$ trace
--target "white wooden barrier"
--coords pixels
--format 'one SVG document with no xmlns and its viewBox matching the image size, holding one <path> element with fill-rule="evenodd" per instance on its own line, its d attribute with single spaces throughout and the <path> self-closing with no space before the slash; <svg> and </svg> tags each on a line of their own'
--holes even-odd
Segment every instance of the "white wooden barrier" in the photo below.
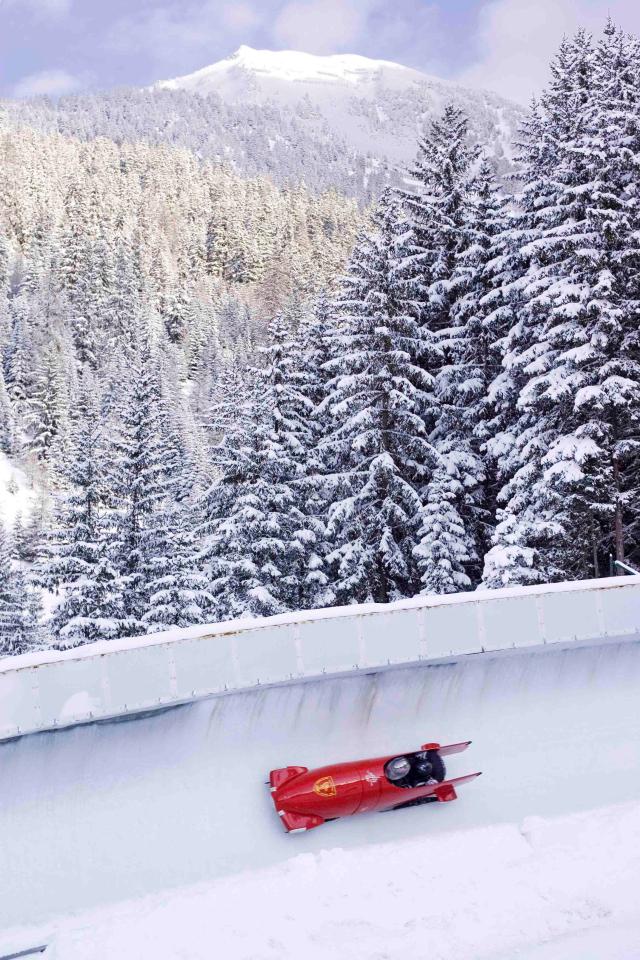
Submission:
<svg viewBox="0 0 640 960">
<path fill-rule="evenodd" d="M 365 671 L 484 652 L 533 647 L 546 644 L 595 642 L 607 638 L 640 637 L 640 576 L 422 598 L 385 605 L 355 606 L 269 618 L 261 621 L 244 620 L 120 641 L 101 642 L 62 652 L 48 651 L 0 660 L 0 740 L 35 732 L 153 710 L 206 697 L 255 687 Z"/>
</svg>

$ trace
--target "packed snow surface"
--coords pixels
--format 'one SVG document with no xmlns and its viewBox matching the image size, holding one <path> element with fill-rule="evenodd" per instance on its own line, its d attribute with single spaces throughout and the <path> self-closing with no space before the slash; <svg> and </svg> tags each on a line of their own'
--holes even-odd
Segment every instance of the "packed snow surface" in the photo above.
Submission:
<svg viewBox="0 0 640 960">
<path fill-rule="evenodd" d="M 424 960 L 635 960 L 640 954 L 640 917 L 636 896 L 640 885 L 640 803 L 631 803 L 553 819 L 530 817 L 519 823 L 505 823 L 431 836 L 426 831 L 413 838 L 348 851 L 337 847 L 295 855 L 273 867 L 175 891 L 159 894 L 64 919 L 61 923 L 39 929 L 15 931 L 3 941 L 12 949 L 42 943 L 51 944 L 43 960 L 141 960 L 211 960 L 212 955 L 232 960 L 324 960 L 329 957 L 357 960 Z"/>
<path fill-rule="evenodd" d="M 479 916 L 477 885 L 465 883 L 465 874 L 477 877 L 490 868 L 489 847 L 511 843 L 514 858 L 526 853 L 514 827 L 531 817 L 558 818 L 598 807 L 637 801 L 640 785 L 639 643 L 631 641 L 594 647 L 497 656 L 471 656 L 457 662 L 269 688 L 202 701 L 127 722 L 109 722 L 20 738 L 0 745 L 0 875 L 5 878 L 0 903 L 0 930 L 45 923 L 52 919 L 156 894 L 168 902 L 169 891 L 266 868 L 290 879 L 301 866 L 285 866 L 292 857 L 308 854 L 307 865 L 331 856 L 334 894 L 347 911 L 353 886 L 343 878 L 341 864 L 375 861 L 377 845 L 413 840 L 420 851 L 414 869 L 443 869 L 442 859 L 457 857 L 460 904 Z M 458 802 L 348 818 L 300 835 L 285 835 L 264 783 L 270 769 L 291 764 L 310 766 L 410 750 L 431 739 L 452 743 L 471 737 L 473 747 L 448 762 L 451 775 L 482 769 L 483 777 L 461 788 Z M 386 854 L 389 882 L 408 883 L 412 875 L 424 910 L 435 893 L 431 883 L 395 858 L 390 846 Z M 429 855 L 430 846 L 459 831 L 474 831 L 472 854 L 464 858 L 465 841 L 448 839 L 440 857 Z M 552 934 L 558 932 L 557 889 L 549 875 L 548 907 Z M 496 902 L 493 922 L 497 944 L 506 908 Z M 438 942 L 454 935 L 449 912 L 443 919 Z M 404 899 L 392 886 L 379 893 L 392 904 Z M 368 914 L 368 924 L 386 924 L 377 907 Z M 355 927 L 345 922 L 344 935 L 352 938 Z M 568 912 L 584 899 L 568 899 Z M 397 943 L 410 934 L 402 926 Z M 406 861 L 413 847 L 401 846 Z M 281 900 L 281 918 L 289 910 Z"/>
</svg>

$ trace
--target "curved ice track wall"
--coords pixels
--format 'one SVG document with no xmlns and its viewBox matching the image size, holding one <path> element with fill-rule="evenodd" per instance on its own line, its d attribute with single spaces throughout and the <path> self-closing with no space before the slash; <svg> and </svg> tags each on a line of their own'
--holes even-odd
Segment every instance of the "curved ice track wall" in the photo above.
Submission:
<svg viewBox="0 0 640 960">
<path fill-rule="evenodd" d="M 633 577 L 427 598 L 386 605 L 357 606 L 254 621 L 233 621 L 214 626 L 117 642 L 93 644 L 64 653 L 29 655 L 0 661 L 0 739 L 103 719 L 125 716 L 262 685 L 270 685 L 361 672 L 488 651 L 523 649 L 548 644 L 595 641 L 602 638 L 634 636 L 640 623 L 640 577 Z"/>
<path fill-rule="evenodd" d="M 640 578 L 351 610 L 293 621 L 227 625 L 200 638 L 193 632 L 139 642 L 113 651 L 106 644 L 56 656 L 19 658 L 17 668 L 3 663 L 1 698 L 4 735 L 13 738 L 0 745 L 0 930 L 265 864 L 329 846 L 348 847 L 414 835 L 566 812 L 637 798 L 640 789 Z M 484 777 L 460 791 L 460 802 L 345 820 L 296 837 L 284 835 L 264 784 L 266 771 L 292 762 L 309 765 L 412 748 L 427 739 L 474 739 L 472 749 L 451 762 L 452 773 L 482 768 Z M 54 727 L 114 715 L 123 703 L 129 713 L 164 707 L 182 699 L 185 705 L 131 718 L 121 709 L 119 718 L 130 722 L 89 723 L 72 729 Z M 15 736 L 31 725 L 49 730 L 32 736 Z M 262 676 L 273 655 L 281 669 Z M 493 648 L 483 656 L 460 656 Z"/>
</svg>

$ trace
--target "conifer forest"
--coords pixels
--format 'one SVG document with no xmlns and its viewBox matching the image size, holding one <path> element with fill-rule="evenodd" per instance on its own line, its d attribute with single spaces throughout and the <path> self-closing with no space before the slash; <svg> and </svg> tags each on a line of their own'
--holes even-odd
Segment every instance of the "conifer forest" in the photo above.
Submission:
<svg viewBox="0 0 640 960">
<path fill-rule="evenodd" d="M 640 41 L 609 22 L 598 37 L 583 31 L 563 42 L 551 65 L 550 83 L 521 123 L 510 171 L 501 170 L 470 133 L 471 118 L 453 102 L 423 129 L 411 167 L 384 181 L 375 200 L 323 182 L 242 169 L 188 147 L 145 140 L 75 135 L 16 120 L 0 103 L 0 462 L 14 484 L 29 489 L 30 511 L 0 516 L 0 656 L 48 646 L 60 648 L 241 617 L 257 617 L 321 607 L 607 576 L 612 558 L 640 565 Z"/>
</svg>

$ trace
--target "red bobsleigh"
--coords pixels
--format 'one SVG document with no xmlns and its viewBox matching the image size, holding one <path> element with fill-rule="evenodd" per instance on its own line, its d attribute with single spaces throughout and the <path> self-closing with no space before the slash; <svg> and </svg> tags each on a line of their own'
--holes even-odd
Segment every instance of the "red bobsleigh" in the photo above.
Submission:
<svg viewBox="0 0 640 960">
<path fill-rule="evenodd" d="M 479 772 L 447 780 L 443 757 L 464 751 L 471 741 L 444 746 L 434 743 L 426 743 L 416 752 L 336 764 L 311 770 L 302 766 L 292 766 L 271 771 L 269 782 L 274 805 L 286 831 L 292 833 L 312 829 L 337 818 L 373 811 L 383 811 L 413 806 L 431 802 L 447 802 L 457 799 L 456 787 L 480 776 Z"/>
</svg>

